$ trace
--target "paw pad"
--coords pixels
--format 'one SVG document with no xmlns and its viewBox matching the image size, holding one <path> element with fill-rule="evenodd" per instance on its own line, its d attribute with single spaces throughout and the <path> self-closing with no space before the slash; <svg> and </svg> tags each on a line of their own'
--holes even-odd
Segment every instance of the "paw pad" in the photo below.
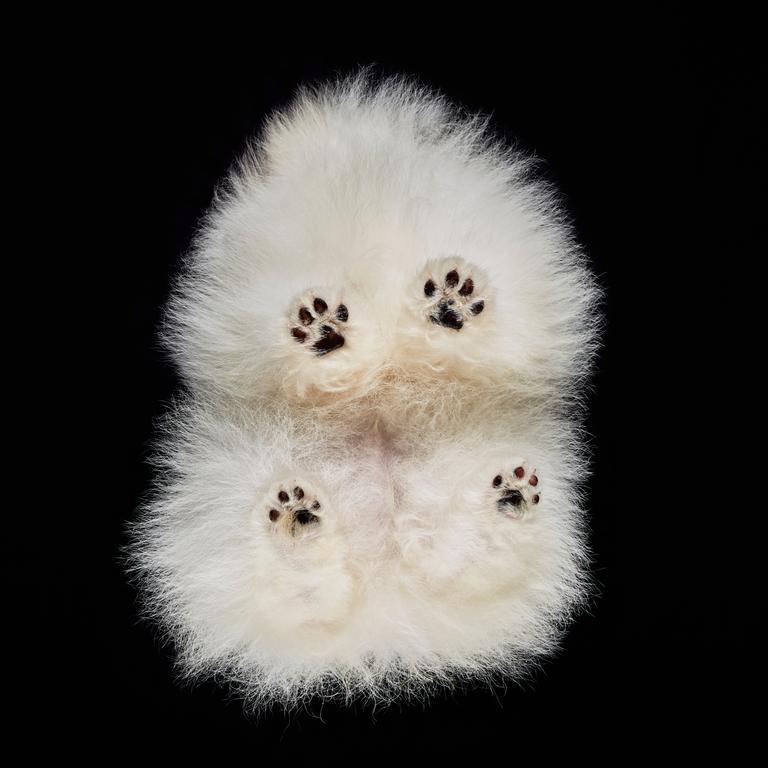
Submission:
<svg viewBox="0 0 768 768">
<path fill-rule="evenodd" d="M 495 492 L 495 503 L 498 510 L 512 519 L 520 518 L 531 506 L 540 503 L 540 492 L 533 492 L 540 482 L 535 469 L 529 471 L 524 464 L 516 467 L 509 475 L 497 474 L 490 483 Z"/>
<path fill-rule="evenodd" d="M 475 296 L 475 280 L 467 273 L 462 275 L 457 267 L 446 272 L 440 280 L 430 276 L 424 284 L 423 291 L 426 298 L 430 300 L 426 309 L 427 316 L 435 324 L 458 331 L 462 329 L 467 321 L 483 312 L 485 305 L 485 299 Z"/>
<path fill-rule="evenodd" d="M 279 523 L 292 535 L 296 535 L 302 527 L 315 525 L 321 522 L 320 512 L 321 506 L 319 501 L 305 492 L 303 488 L 297 485 L 290 492 L 283 488 L 277 494 L 277 501 L 269 505 L 268 518 L 273 523 Z"/>
<path fill-rule="evenodd" d="M 299 344 L 305 344 L 318 356 L 322 356 L 342 347 L 345 342 L 345 337 L 341 331 L 342 325 L 349 320 L 349 308 L 343 303 L 338 305 L 334 311 L 330 313 L 328 303 L 322 297 L 315 297 L 311 303 L 311 309 L 305 304 L 300 305 L 294 316 L 301 325 L 295 325 L 289 330 L 292 336 Z"/>
</svg>

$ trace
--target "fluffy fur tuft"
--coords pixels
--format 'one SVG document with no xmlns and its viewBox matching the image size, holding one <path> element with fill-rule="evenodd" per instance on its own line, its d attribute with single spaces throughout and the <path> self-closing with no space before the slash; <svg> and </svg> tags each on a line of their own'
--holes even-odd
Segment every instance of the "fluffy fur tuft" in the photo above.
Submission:
<svg viewBox="0 0 768 768">
<path fill-rule="evenodd" d="M 190 390 L 167 416 L 158 445 L 156 491 L 133 527 L 129 566 L 141 585 L 147 610 L 176 644 L 182 671 L 192 678 L 221 674 L 253 705 L 294 704 L 312 694 L 389 700 L 469 678 L 517 677 L 556 646 L 560 631 L 589 592 L 580 490 L 587 469 L 579 432 L 580 397 L 596 343 L 598 291 L 551 188 L 534 178 L 532 161 L 494 141 L 483 119 L 462 114 L 439 97 L 399 78 L 373 84 L 365 73 L 334 85 L 303 91 L 289 109 L 272 117 L 261 139 L 250 147 L 217 195 L 171 299 L 163 335 Z"/>
</svg>

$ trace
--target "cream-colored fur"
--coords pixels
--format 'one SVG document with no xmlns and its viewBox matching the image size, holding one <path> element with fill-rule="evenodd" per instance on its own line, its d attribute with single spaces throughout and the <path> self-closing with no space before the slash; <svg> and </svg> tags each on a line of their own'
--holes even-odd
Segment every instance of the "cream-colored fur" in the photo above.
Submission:
<svg viewBox="0 0 768 768">
<path fill-rule="evenodd" d="M 189 387 L 167 419 L 159 445 L 158 489 L 135 527 L 131 563 L 143 586 L 148 612 L 159 620 L 177 646 L 182 669 L 191 676 L 223 673 L 253 704 L 292 703 L 311 693 L 388 699 L 468 676 L 516 675 L 556 645 L 560 628 L 584 599 L 588 582 L 579 489 L 586 472 L 579 431 L 579 399 L 595 343 L 597 290 L 550 190 L 532 177 L 532 162 L 492 141 L 482 119 L 462 115 L 439 98 L 399 79 L 373 85 L 364 75 L 301 95 L 290 109 L 275 116 L 219 192 L 171 300 L 165 336 Z"/>
</svg>

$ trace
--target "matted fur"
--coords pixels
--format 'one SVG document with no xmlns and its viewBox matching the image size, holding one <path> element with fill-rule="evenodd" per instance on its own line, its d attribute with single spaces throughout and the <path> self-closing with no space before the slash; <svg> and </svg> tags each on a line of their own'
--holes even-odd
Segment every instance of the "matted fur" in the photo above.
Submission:
<svg viewBox="0 0 768 768">
<path fill-rule="evenodd" d="M 483 119 L 462 114 L 439 97 L 400 79 L 373 83 L 364 75 L 302 93 L 288 110 L 274 116 L 218 193 L 171 299 L 165 336 L 190 390 L 167 417 L 159 442 L 157 488 L 132 531 L 131 570 L 139 577 L 147 609 L 177 646 L 181 668 L 191 677 L 219 674 L 236 685 L 252 705 L 293 704 L 312 693 L 387 700 L 466 677 L 520 676 L 536 658 L 555 649 L 562 626 L 586 597 L 588 577 L 579 488 L 587 472 L 579 435 L 579 397 L 595 346 L 597 289 L 550 188 L 533 178 L 531 160 L 493 141 Z M 343 347 L 312 348 L 332 331 L 344 337 Z"/>
</svg>

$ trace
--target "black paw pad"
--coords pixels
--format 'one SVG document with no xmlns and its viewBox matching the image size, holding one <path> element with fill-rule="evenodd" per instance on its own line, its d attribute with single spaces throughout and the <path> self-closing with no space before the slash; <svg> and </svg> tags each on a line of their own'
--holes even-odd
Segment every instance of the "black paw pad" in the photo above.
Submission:
<svg viewBox="0 0 768 768">
<path fill-rule="evenodd" d="M 509 507 L 519 507 L 523 502 L 523 497 L 522 492 L 512 489 L 504 492 L 506 493 L 497 502 L 500 508 Z"/>
<path fill-rule="evenodd" d="M 323 355 L 335 350 L 343 346 L 345 342 L 344 337 L 329 326 L 323 326 L 321 330 L 323 334 L 319 340 L 313 345 L 313 349 L 317 352 L 318 355 Z"/>
<path fill-rule="evenodd" d="M 445 328 L 460 331 L 467 322 L 482 312 L 485 306 L 485 300 L 474 297 L 476 286 L 473 278 L 467 274 L 460 275 L 460 268 L 453 268 L 446 273 L 441 280 L 429 277 L 424 284 L 424 296 L 432 300 L 425 313 L 432 322 Z"/>
<path fill-rule="evenodd" d="M 317 513 L 321 508 L 320 502 L 316 499 L 310 501 L 303 488 L 297 485 L 289 492 L 282 488 L 277 494 L 278 503 L 268 508 L 268 517 L 271 522 L 276 523 L 281 520 L 287 521 L 288 529 L 293 536 L 295 532 L 295 527 L 321 523 L 321 519 Z"/>
<path fill-rule="evenodd" d="M 516 466 L 509 475 L 497 474 L 490 483 L 495 491 L 494 495 L 497 509 L 511 519 L 519 519 L 533 505 L 539 504 L 541 497 L 539 492 L 534 492 L 534 488 L 538 491 L 540 481 L 535 469 L 529 469 L 525 466 Z"/>
<path fill-rule="evenodd" d="M 305 509 L 299 509 L 294 514 L 294 520 L 301 525 L 306 525 L 317 522 L 318 522 L 320 518 Z"/>
<path fill-rule="evenodd" d="M 433 320 L 440 325 L 457 330 L 459 330 L 463 327 L 464 323 L 461 317 L 456 311 L 452 309 L 446 303 L 439 306 L 437 316 L 433 316 Z"/>
<path fill-rule="evenodd" d="M 322 356 L 343 346 L 345 342 L 344 336 L 340 331 L 340 324 L 348 322 L 349 316 L 349 308 L 344 304 L 339 304 L 333 313 L 329 312 L 329 305 L 322 297 L 315 297 L 311 303 L 311 308 L 302 304 L 297 311 L 297 317 L 301 327 L 297 326 L 291 327 L 290 332 L 293 338 L 299 343 L 309 345 L 317 356 Z"/>
</svg>

